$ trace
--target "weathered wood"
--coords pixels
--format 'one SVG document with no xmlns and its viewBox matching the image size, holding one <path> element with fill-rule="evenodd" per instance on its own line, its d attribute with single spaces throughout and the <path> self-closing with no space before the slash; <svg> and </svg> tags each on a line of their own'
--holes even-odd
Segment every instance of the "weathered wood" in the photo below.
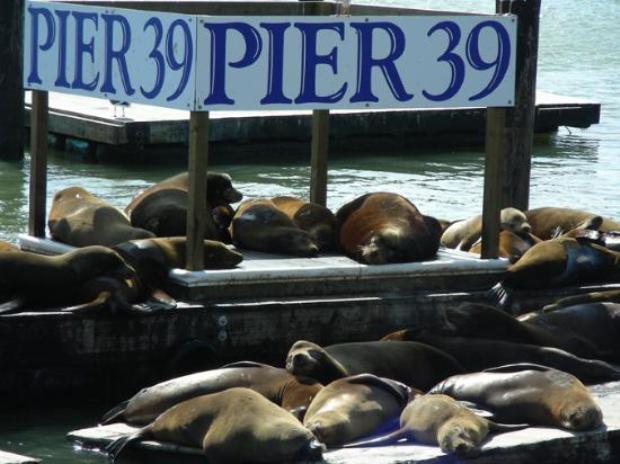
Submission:
<svg viewBox="0 0 620 464">
<path fill-rule="evenodd" d="M 47 143 L 48 123 L 48 93 L 45 91 L 32 91 L 31 131 L 30 153 L 31 157 L 30 176 L 29 190 L 30 188 L 29 201 L 29 234 L 40 237 L 45 237 L 46 198 L 47 186 L 47 155 L 48 147 Z"/>
<path fill-rule="evenodd" d="M 486 259 L 498 257 L 498 249 L 500 226 L 500 217 L 504 159 L 504 132 L 506 116 L 506 108 L 487 108 L 484 182 L 483 205 L 482 240 L 481 258 Z"/>
<path fill-rule="evenodd" d="M 327 192 L 328 163 L 329 133 L 329 110 L 314 110 L 312 118 L 311 166 L 310 196 L 310 200 L 321 205 L 326 206 Z"/>
<path fill-rule="evenodd" d="M 22 159 L 24 151 L 24 107 L 23 103 L 24 93 L 22 81 L 22 30 L 23 22 L 21 18 L 24 0 L 0 1 L 0 64 L 0 102 L 2 102 L 2 111 L 0 111 L 0 159 Z"/>
<path fill-rule="evenodd" d="M 215 228 L 211 217 L 207 212 L 206 196 L 207 186 L 208 145 L 209 137 L 208 129 L 209 121 L 209 112 L 191 112 L 189 126 L 189 156 L 188 169 L 189 177 L 188 181 L 189 185 L 187 217 L 187 247 L 186 266 L 188 270 L 200 270 L 204 268 L 204 242 L 205 232 L 209 229 L 211 237 L 215 235 Z"/>
<path fill-rule="evenodd" d="M 515 107 L 507 110 L 506 116 L 505 155 L 503 177 L 503 186 L 501 203 L 503 207 L 512 206 L 522 210 L 528 209 L 529 201 L 530 178 L 535 112 L 536 77 L 537 69 L 539 25 L 541 0 L 496 0 L 496 12 L 501 13 L 512 13 L 518 16 L 516 60 L 515 91 Z"/>
</svg>

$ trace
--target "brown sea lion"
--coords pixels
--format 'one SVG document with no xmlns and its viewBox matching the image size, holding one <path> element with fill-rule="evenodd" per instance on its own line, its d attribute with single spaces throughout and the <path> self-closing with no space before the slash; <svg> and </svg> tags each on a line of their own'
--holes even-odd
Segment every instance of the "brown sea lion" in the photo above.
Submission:
<svg viewBox="0 0 620 464">
<path fill-rule="evenodd" d="M 377 264 L 418 261 L 433 258 L 437 253 L 441 231 L 441 226 L 435 218 L 422 215 L 413 203 L 398 194 L 379 192 L 364 195 L 342 206 L 336 213 L 339 227 L 338 242 L 341 249 L 346 255 L 362 263 Z"/>
<path fill-rule="evenodd" d="M 384 337 L 384 341 L 399 340 L 412 340 L 432 346 L 448 354 L 458 361 L 466 371 L 471 372 L 508 364 L 521 363 L 531 363 L 544 365 L 565 371 L 574 375 L 584 382 L 589 383 L 616 380 L 620 380 L 620 369 L 597 359 L 587 359 L 581 358 L 561 349 L 543 346 L 468 337 L 443 336 L 425 333 L 409 333 L 402 331 Z"/>
<path fill-rule="evenodd" d="M 532 425 L 551 426 L 580 431 L 595 429 L 603 425 L 602 413 L 587 389 L 577 378 L 565 372 L 547 367 L 528 364 L 516 364 L 499 367 L 476 373 L 450 377 L 431 389 L 431 393 L 441 393 L 460 401 L 468 401 L 490 410 L 498 420 L 509 422 L 528 423 Z"/>
<path fill-rule="evenodd" d="M 103 416 L 102 423 L 109 423 L 115 421 L 123 421 L 135 425 L 143 425 L 152 421 L 160 414 L 174 405 L 191 398 L 209 393 L 213 393 L 235 387 L 245 387 L 256 391 L 271 401 L 297 416 L 302 417 L 311 401 L 323 386 L 314 379 L 295 376 L 283 369 L 262 364 L 245 361 L 224 366 L 218 369 L 209 370 L 171 379 L 143 389 L 129 399 L 114 407 Z"/>
<path fill-rule="evenodd" d="M 2 241 L 0 241 L 0 252 L 15 251 L 20 251 L 20 248 L 13 244 L 8 242 Z"/>
<path fill-rule="evenodd" d="M 529 210 L 525 212 L 528 221 L 531 225 L 533 234 L 542 239 L 547 240 L 553 237 L 557 229 L 567 231 L 583 227 L 584 223 L 598 215 L 593 213 L 567 208 L 543 207 Z M 620 231 L 620 223 L 608 218 L 602 218 L 602 222 L 599 229 L 604 232 Z"/>
<path fill-rule="evenodd" d="M 325 384 L 340 378 L 364 373 L 368 373 L 402 382 L 406 385 L 425 391 L 441 379 L 458 372 L 463 372 L 462 368 L 454 358 L 437 349 L 422 343 L 410 342 L 362 342 L 331 345 L 323 348 L 309 341 L 300 340 L 293 344 L 286 357 L 286 370 L 297 375 L 305 375 L 316 379 Z"/>
<path fill-rule="evenodd" d="M 526 251 L 536 244 L 541 242 L 541 240 L 531 234 L 524 234 L 520 235 L 508 230 L 502 230 L 499 235 L 498 252 L 498 257 L 508 258 L 512 264 L 517 261 Z M 474 243 L 468 251 L 472 253 L 480 254 L 482 249 L 482 241 L 480 239 Z"/>
<path fill-rule="evenodd" d="M 252 390 L 244 388 L 232 388 L 221 392 L 199 396 L 180 403 L 165 411 L 152 422 L 132 435 L 118 439 L 107 446 L 106 450 L 115 461 L 126 446 L 133 442 L 151 439 L 183 446 L 202 449 L 209 464 L 286 463 L 301 460 L 319 460 L 323 449 L 312 434 L 291 414 Z"/>
<path fill-rule="evenodd" d="M 429 445 L 438 445 L 443 452 L 460 456 L 471 456 L 477 454 L 482 444 L 490 432 L 506 432 L 525 428 L 527 425 L 515 425 L 499 424 L 477 415 L 467 407 L 447 395 L 439 394 L 417 395 L 403 410 L 400 417 L 400 428 L 386 436 L 351 444 L 352 447 L 379 446 L 391 444 L 403 439 Z"/>
<path fill-rule="evenodd" d="M 278 209 L 282 211 L 301 229 L 307 231 L 312 239 L 319 247 L 320 251 L 331 251 L 336 249 L 336 241 L 337 223 L 336 216 L 327 208 L 316 203 L 306 202 L 298 198 L 287 196 L 279 196 L 271 199 Z"/>
<path fill-rule="evenodd" d="M 159 237 L 185 236 L 187 228 L 187 209 L 189 185 L 188 173 L 185 172 L 166 179 L 152 186 L 135 196 L 125 210 L 131 220 L 132 225 L 149 230 Z M 207 190 L 206 199 L 209 211 L 220 206 L 241 201 L 242 194 L 233 187 L 231 178 L 228 174 L 212 172 L 207 172 Z M 206 239 L 221 240 L 223 230 L 216 228 L 212 230 L 206 230 Z M 214 219 L 217 224 L 219 211 L 215 211 Z"/>
<path fill-rule="evenodd" d="M 410 389 L 403 384 L 389 379 L 383 379 L 370 374 L 361 374 L 336 380 L 323 388 L 316 396 L 309 406 L 304 419 L 304 425 L 323 443 L 329 448 L 336 448 L 350 442 L 384 430 L 387 425 L 397 419 L 408 401 Z"/>
<path fill-rule="evenodd" d="M 448 227 L 441 237 L 441 244 L 446 247 L 465 251 L 469 251 L 473 244 L 480 239 L 482 231 L 482 215 L 478 215 L 468 219 L 456 222 Z M 527 236 L 531 232 L 531 228 L 523 212 L 515 208 L 509 207 L 501 210 L 500 217 L 500 226 L 501 230 L 507 230 L 519 235 Z"/>
<path fill-rule="evenodd" d="M 4 299 L 9 301 L 0 305 L 0 314 L 19 311 L 25 308 L 34 309 L 41 307 L 48 308 L 52 306 L 76 304 L 79 300 L 79 290 L 82 285 L 99 277 L 111 275 L 121 278 L 135 278 L 135 270 L 128 265 L 119 254 L 109 248 L 101 246 L 89 246 L 56 256 L 46 256 L 24 251 L 16 251 L 0 252 L 0 286 Z"/>
<path fill-rule="evenodd" d="M 301 229 L 269 199 L 244 200 L 237 209 L 230 228 L 233 242 L 239 248 L 274 253 L 288 254 L 305 257 L 312 257 L 318 254 L 319 249 L 308 232 Z"/>
<path fill-rule="evenodd" d="M 154 234 L 146 230 L 132 226 L 127 216 L 119 209 L 98 198 L 82 187 L 69 187 L 57 192 L 54 196 L 48 220 L 48 225 L 52 239 L 77 247 L 96 245 L 111 246 L 129 240 L 153 237 Z"/>
</svg>

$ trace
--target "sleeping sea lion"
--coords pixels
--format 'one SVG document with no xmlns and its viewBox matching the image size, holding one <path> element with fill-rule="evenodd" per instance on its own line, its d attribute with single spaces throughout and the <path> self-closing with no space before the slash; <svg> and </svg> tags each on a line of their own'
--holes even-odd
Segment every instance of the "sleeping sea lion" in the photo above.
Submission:
<svg viewBox="0 0 620 464">
<path fill-rule="evenodd" d="M 556 348 L 495 340 L 436 335 L 425 333 L 416 333 L 410 338 L 408 332 L 399 338 L 395 338 L 399 332 L 384 337 L 385 341 L 407 339 L 411 339 L 434 347 L 448 354 L 458 361 L 466 371 L 471 372 L 508 364 L 521 363 L 529 363 L 540 364 L 562 370 L 574 375 L 584 382 L 589 383 L 616 380 L 620 380 L 620 369 L 597 359 L 584 359 L 563 350 Z"/>
<path fill-rule="evenodd" d="M 446 247 L 465 251 L 469 251 L 473 244 L 480 239 L 482 231 L 482 215 L 478 215 L 468 219 L 456 222 L 451 225 L 446 229 L 441 237 L 441 244 Z M 518 235 L 525 236 L 531 233 L 531 228 L 523 212 L 515 208 L 509 207 L 501 210 L 500 217 L 500 226 L 501 230 L 510 231 Z"/>
<path fill-rule="evenodd" d="M 542 310 L 544 312 L 551 312 L 559 309 L 588 303 L 609 302 L 620 302 L 620 290 L 604 290 L 602 291 L 592 292 L 564 297 L 557 300 L 550 304 L 544 306 Z"/>
<path fill-rule="evenodd" d="M 370 374 L 361 374 L 335 380 L 321 390 L 308 407 L 303 423 L 314 434 L 317 439 L 329 448 L 341 447 L 346 443 L 383 431 L 398 417 L 408 401 L 410 389 L 402 383 L 387 379 L 383 379 Z"/>
<path fill-rule="evenodd" d="M 143 425 L 152 421 L 160 414 L 174 405 L 191 398 L 236 387 L 245 387 L 256 391 L 284 409 L 301 417 L 312 400 L 322 387 L 320 383 L 313 379 L 295 376 L 283 369 L 262 364 L 245 361 L 224 366 L 218 369 L 209 370 L 171 379 L 143 389 L 128 400 L 121 403 L 113 408 L 104 415 L 102 420 L 103 424 L 121 420 L 134 425 Z"/>
<path fill-rule="evenodd" d="M 450 377 L 431 389 L 431 393 L 441 393 L 460 401 L 468 401 L 490 410 L 498 420 L 509 422 L 528 423 L 532 425 L 550 426 L 579 431 L 596 429 L 603 424 L 602 413 L 587 389 L 578 379 L 568 373 L 547 367 L 528 364 L 516 364 L 499 367 L 476 373 Z"/>
<path fill-rule="evenodd" d="M 132 226 L 127 216 L 119 209 L 98 198 L 82 187 L 70 187 L 59 191 L 54 195 L 48 221 L 48 225 L 52 239 L 77 247 L 96 245 L 111 246 L 129 240 L 153 237 L 153 233 L 143 229 Z"/>
<path fill-rule="evenodd" d="M 398 194 L 379 192 L 364 195 L 342 206 L 336 213 L 338 221 L 338 242 L 341 249 L 346 255 L 359 262 L 369 264 L 378 264 L 419 261 L 432 258 L 437 254 L 442 227 L 435 218 L 422 215 L 413 203 Z"/>
<path fill-rule="evenodd" d="M 391 444 L 403 439 L 429 445 L 438 445 L 444 453 L 455 454 L 462 457 L 474 455 L 478 453 L 482 444 L 490 432 L 507 432 L 524 428 L 528 425 L 514 425 L 500 424 L 477 415 L 467 407 L 447 395 L 439 394 L 417 395 L 403 410 L 400 417 L 400 428 L 392 433 L 378 438 L 351 444 L 351 447 L 381 446 Z"/>
<path fill-rule="evenodd" d="M 89 246 L 55 256 L 46 256 L 24 251 L 10 251 L 0 252 L 0 290 L 4 299 L 12 299 L 0 306 L 0 315 L 18 311 L 24 308 L 35 309 L 42 306 L 46 308 L 57 305 L 75 304 L 79 302 L 79 290 L 82 285 L 99 277 L 111 275 L 121 278 L 135 278 L 135 270 L 125 262 L 121 256 L 110 248 L 99 246 Z"/>
<path fill-rule="evenodd" d="M 305 375 L 316 379 L 325 384 L 337 379 L 358 374 L 367 373 L 401 382 L 408 386 L 425 391 L 441 379 L 458 372 L 463 372 L 462 368 L 453 357 L 437 349 L 422 343 L 410 342 L 363 342 L 336 344 L 323 348 L 309 341 L 300 340 L 293 344 L 286 357 L 286 369 L 296 375 Z"/>
<path fill-rule="evenodd" d="M 125 210 L 131 220 L 132 225 L 149 230 L 159 237 L 185 236 L 187 228 L 187 209 L 189 185 L 188 173 L 184 172 L 166 179 L 152 186 L 135 196 Z M 233 187 L 231 177 L 226 173 L 207 172 L 207 189 L 206 198 L 208 210 L 239 201 L 243 195 Z M 216 227 L 212 230 L 207 230 L 204 238 L 216 240 L 222 239 L 222 230 Z M 217 221 L 218 210 L 214 219 Z"/>
<path fill-rule="evenodd" d="M 523 234 L 519 235 L 509 230 L 502 230 L 499 235 L 498 253 L 498 257 L 508 258 L 512 264 L 515 262 L 529 249 L 536 244 L 541 242 L 541 240 L 531 234 Z M 468 251 L 472 253 L 480 254 L 482 249 L 482 240 L 478 239 L 471 247 Z"/>
<path fill-rule="evenodd" d="M 567 208 L 543 207 L 529 210 L 525 212 L 528 221 L 531 225 L 533 234 L 542 239 L 547 240 L 553 237 L 557 229 L 564 231 L 568 231 L 582 227 L 584 223 L 598 215 L 593 213 Z M 599 229 L 604 232 L 620 231 L 620 223 L 608 218 L 601 217 L 602 221 Z"/>
<path fill-rule="evenodd" d="M 281 463 L 295 462 L 299 460 L 320 460 L 323 449 L 312 434 L 291 414 L 252 390 L 244 388 L 233 388 L 220 392 L 199 396 L 180 403 L 167 410 L 148 425 L 133 434 L 116 440 L 106 447 L 114 462 L 126 446 L 133 442 L 152 439 L 182 446 L 202 449 L 209 464 Z"/>
<path fill-rule="evenodd" d="M 331 251 L 335 249 L 336 245 L 336 235 L 337 223 L 336 216 L 327 208 L 316 203 L 306 202 L 298 198 L 287 196 L 279 196 L 271 199 L 278 209 L 282 211 L 301 229 L 307 231 L 311 238 L 318 246 L 321 251 Z"/>
<path fill-rule="evenodd" d="M 237 209 L 230 228 L 233 242 L 239 248 L 266 252 L 288 254 L 305 257 L 312 257 L 318 254 L 319 248 L 308 232 L 301 229 L 269 199 L 253 199 L 242 202 Z"/>
</svg>

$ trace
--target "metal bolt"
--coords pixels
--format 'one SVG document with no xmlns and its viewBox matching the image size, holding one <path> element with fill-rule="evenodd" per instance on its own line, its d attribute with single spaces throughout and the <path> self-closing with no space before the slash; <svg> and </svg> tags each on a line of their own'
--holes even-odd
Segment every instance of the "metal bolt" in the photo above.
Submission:
<svg viewBox="0 0 620 464">
<path fill-rule="evenodd" d="M 226 316 L 223 315 L 219 317 L 217 322 L 218 324 L 218 326 L 223 327 L 227 326 L 228 322 L 228 320 Z"/>
<path fill-rule="evenodd" d="M 222 330 L 218 332 L 218 340 L 221 342 L 223 342 L 227 340 L 228 336 L 226 331 L 224 330 Z"/>
</svg>

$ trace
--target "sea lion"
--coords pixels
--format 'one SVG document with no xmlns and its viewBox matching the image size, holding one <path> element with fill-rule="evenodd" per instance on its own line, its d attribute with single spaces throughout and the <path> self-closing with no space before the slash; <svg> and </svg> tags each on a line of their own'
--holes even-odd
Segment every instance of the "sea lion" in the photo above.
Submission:
<svg viewBox="0 0 620 464">
<path fill-rule="evenodd" d="M 294 462 L 298 460 L 319 460 L 323 449 L 312 434 L 291 414 L 252 390 L 244 388 L 232 388 L 221 392 L 199 396 L 180 403 L 165 411 L 152 422 L 132 435 L 118 439 L 107 446 L 106 450 L 115 461 L 126 446 L 133 442 L 152 439 L 178 445 L 202 449 L 209 464 L 283 463 Z"/>
<path fill-rule="evenodd" d="M 389 379 L 383 379 L 370 374 L 361 374 L 335 380 L 321 390 L 308 407 L 303 423 L 317 438 L 329 448 L 336 448 L 352 441 L 374 434 L 383 429 L 397 418 L 408 401 L 410 389 L 403 384 Z"/>
<path fill-rule="evenodd" d="M 308 232 L 301 229 L 269 199 L 244 200 L 237 209 L 230 228 L 233 242 L 238 248 L 274 253 L 280 253 L 306 257 L 312 257 L 318 254 L 319 248 Z"/>
<path fill-rule="evenodd" d="M 544 312 L 551 312 L 563 308 L 587 303 L 608 302 L 620 302 L 620 290 L 604 290 L 602 291 L 592 292 L 564 297 L 559 299 L 550 304 L 544 306 L 542 310 Z"/>
<path fill-rule="evenodd" d="M 516 425 L 500 424 L 477 415 L 467 407 L 447 395 L 439 394 L 417 395 L 403 410 L 400 417 L 400 428 L 390 434 L 370 440 L 354 443 L 348 446 L 353 447 L 382 446 L 394 443 L 403 439 L 429 445 L 438 445 L 444 453 L 455 454 L 462 457 L 478 454 L 480 447 L 490 432 L 507 432 L 524 428 L 528 425 Z"/>
<path fill-rule="evenodd" d="M 102 420 L 103 424 L 121 420 L 134 425 L 143 425 L 152 421 L 160 414 L 174 405 L 191 398 L 209 393 L 213 393 L 235 387 L 245 387 L 256 391 L 271 401 L 297 416 L 302 417 L 311 401 L 323 386 L 314 379 L 293 375 L 283 369 L 262 364 L 245 361 L 224 366 L 218 369 L 208 370 L 171 379 L 143 389 L 128 400 L 121 403 L 113 408 L 104 415 Z"/>
<path fill-rule="evenodd" d="M 15 245 L 8 242 L 2 241 L 0 241 L 0 252 L 15 251 L 20 251 L 20 248 Z"/>
<path fill-rule="evenodd" d="M 46 308 L 56 305 L 76 304 L 79 299 L 79 289 L 85 283 L 102 276 L 113 275 L 119 278 L 135 278 L 135 270 L 125 262 L 119 254 L 109 248 L 101 246 L 89 246 L 55 256 L 46 256 L 24 251 L 10 251 L 0 252 L 0 288 L 5 299 L 11 298 L 12 300 L 0 305 L 0 315 L 18 311 L 24 308 L 35 309 L 42 306 Z"/>
<path fill-rule="evenodd" d="M 473 244 L 481 237 L 482 229 L 482 215 L 478 215 L 468 219 L 456 222 L 448 227 L 441 237 L 441 245 L 447 247 L 465 251 L 469 251 Z M 515 208 L 509 207 L 501 210 L 500 217 L 500 229 L 510 231 L 518 235 L 522 235 L 526 236 L 531 233 L 531 228 L 523 212 Z"/>
<path fill-rule="evenodd" d="M 532 233 L 543 240 L 547 240 L 553 237 L 557 233 L 557 229 L 567 231 L 583 227 L 584 223 L 598 215 L 593 213 L 567 208 L 543 207 L 529 210 L 525 212 L 526 217 L 532 228 Z M 620 224 L 612 219 L 601 217 L 602 221 L 599 229 L 604 232 L 620 231 Z"/>
<path fill-rule="evenodd" d="M 282 211 L 301 229 L 307 231 L 311 238 L 318 246 L 320 251 L 331 251 L 335 249 L 336 245 L 336 235 L 337 223 L 336 216 L 327 208 L 314 202 L 305 202 L 298 198 L 287 196 L 279 196 L 271 199 L 278 209 Z"/>
<path fill-rule="evenodd" d="M 286 357 L 286 369 L 296 375 L 304 375 L 315 378 L 325 385 L 339 378 L 365 373 L 367 373 L 401 382 L 408 386 L 425 391 L 441 379 L 458 372 L 463 372 L 462 368 L 453 357 L 437 349 L 422 343 L 410 342 L 363 342 L 336 344 L 323 348 L 312 342 L 301 340 L 293 344 Z"/>
<path fill-rule="evenodd" d="M 77 247 L 96 245 L 111 246 L 129 240 L 154 237 L 153 233 L 143 229 L 132 226 L 127 216 L 119 209 L 98 198 L 82 187 L 69 187 L 55 193 L 48 219 L 48 225 L 52 239 Z"/>
<path fill-rule="evenodd" d="M 450 377 L 431 389 L 431 393 L 441 393 L 460 401 L 468 401 L 490 410 L 498 420 L 509 422 L 527 423 L 535 425 L 559 427 L 570 430 L 580 431 L 596 429 L 603 424 L 602 413 L 587 389 L 577 378 L 565 372 L 547 367 L 530 364 L 517 364 L 499 367 L 476 373 Z"/>
<path fill-rule="evenodd" d="M 422 215 L 413 203 L 398 194 L 379 192 L 364 195 L 342 206 L 336 213 L 338 221 L 338 242 L 341 249 L 346 255 L 361 263 L 372 264 L 419 261 L 433 258 L 437 253 L 441 231 L 441 226 L 435 218 Z"/>
<path fill-rule="evenodd" d="M 187 228 L 187 209 L 189 185 L 188 173 L 184 172 L 166 179 L 146 189 L 135 196 L 125 210 L 131 220 L 132 225 L 149 230 L 159 237 L 185 236 Z M 217 207 L 240 201 L 243 195 L 233 187 L 231 177 L 226 173 L 207 172 L 207 188 L 206 199 L 209 211 Z M 206 231 L 205 239 L 221 240 L 223 231 L 214 225 L 214 229 Z M 215 210 L 215 222 L 217 222 L 219 211 Z"/>
<path fill-rule="evenodd" d="M 502 230 L 499 235 L 498 252 L 498 257 L 507 258 L 512 263 L 516 262 L 526 251 L 536 244 L 541 242 L 540 239 L 531 234 L 524 234 L 520 235 L 508 230 Z M 478 239 L 471 247 L 468 251 L 472 253 L 480 254 L 482 249 L 482 240 Z"/>
<path fill-rule="evenodd" d="M 584 382 L 592 383 L 615 380 L 620 380 L 620 369 L 597 359 L 584 359 L 563 350 L 556 348 L 495 340 L 436 335 L 425 333 L 415 333 L 409 338 L 410 334 L 406 333 L 396 340 L 414 340 L 432 346 L 448 354 L 458 361 L 466 371 L 471 372 L 508 364 L 521 363 L 529 363 L 540 364 L 562 370 L 574 375 Z M 395 334 L 391 334 L 383 338 L 385 342 L 394 343 Z"/>
</svg>

